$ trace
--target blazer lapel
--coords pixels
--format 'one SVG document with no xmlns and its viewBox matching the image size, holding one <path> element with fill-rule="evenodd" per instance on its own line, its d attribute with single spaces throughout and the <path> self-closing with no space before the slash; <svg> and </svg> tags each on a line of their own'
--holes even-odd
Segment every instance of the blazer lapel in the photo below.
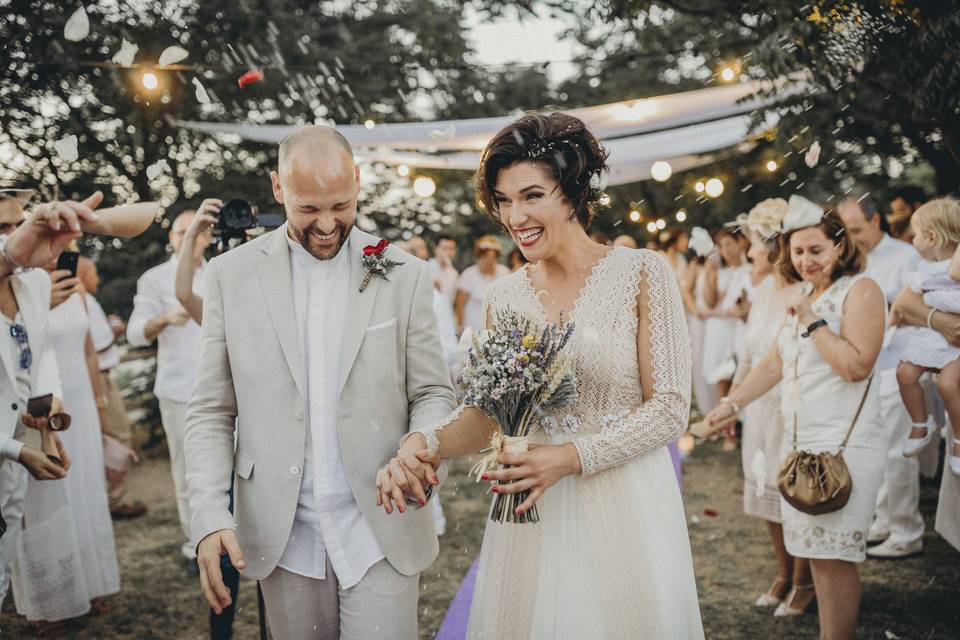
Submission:
<svg viewBox="0 0 960 640">
<path fill-rule="evenodd" d="M 41 346 L 40 323 L 37 317 L 35 303 L 25 283 L 18 278 L 14 278 L 12 284 L 23 324 L 31 344 L 32 353 L 31 378 L 32 383 L 36 382 L 35 377 L 38 371 L 38 365 L 41 355 L 40 350 L 36 347 Z"/>
<path fill-rule="evenodd" d="M 377 243 L 377 238 L 355 228 L 351 235 L 350 245 L 351 261 L 350 303 L 344 333 L 340 363 L 340 371 L 338 393 L 342 392 L 343 387 L 356 359 L 372 314 L 382 278 L 374 276 L 362 293 L 358 290 L 367 273 L 363 265 L 363 248 L 368 245 Z"/>
<path fill-rule="evenodd" d="M 302 396 L 304 391 L 301 379 L 302 374 L 298 342 L 298 331 L 295 314 L 289 251 L 286 235 L 286 225 L 273 232 L 273 240 L 264 247 L 265 255 L 259 264 L 259 272 L 261 283 L 267 303 L 267 309 L 287 363 L 296 386 Z"/>
</svg>

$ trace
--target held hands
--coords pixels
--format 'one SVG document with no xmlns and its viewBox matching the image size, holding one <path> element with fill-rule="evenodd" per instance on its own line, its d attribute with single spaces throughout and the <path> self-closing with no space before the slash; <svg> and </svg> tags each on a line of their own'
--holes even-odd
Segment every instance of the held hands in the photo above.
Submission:
<svg viewBox="0 0 960 640">
<path fill-rule="evenodd" d="M 711 410 L 704 419 L 704 422 L 712 426 L 720 423 L 730 418 L 736 414 L 733 407 L 729 402 L 722 402 Z"/>
<path fill-rule="evenodd" d="M 72 201 L 44 203 L 28 214 L 26 222 L 10 235 L 6 244 L 6 254 L 17 264 L 24 267 L 42 267 L 56 259 L 71 241 L 81 236 L 80 220 L 95 222 L 97 217 L 93 210 L 103 201 L 103 194 L 98 191 L 81 202 Z"/>
<path fill-rule="evenodd" d="M 575 446 L 571 442 L 560 445 L 530 445 L 529 451 L 522 453 L 503 453 L 498 456 L 498 463 L 510 467 L 484 473 L 481 479 L 493 482 L 491 489 L 496 494 L 512 494 L 530 490 L 529 496 L 516 510 L 516 515 L 520 515 L 534 506 L 548 488 L 552 486 L 565 476 L 579 474 L 581 470 L 580 460 Z"/>
<path fill-rule="evenodd" d="M 376 481 L 378 490 L 377 505 L 383 507 L 388 514 L 392 514 L 395 507 L 401 514 L 406 511 L 405 503 L 408 497 L 416 500 L 421 506 L 425 506 L 427 502 L 426 490 L 427 486 L 439 486 L 440 482 L 436 472 L 442 462 L 436 450 L 427 449 L 425 437 L 417 432 L 410 436 L 391 461 L 378 472 Z"/>
<path fill-rule="evenodd" d="M 174 326 L 184 326 L 190 319 L 189 313 L 182 307 L 177 307 L 179 308 L 170 311 L 165 314 L 165 320 L 167 325 Z"/>
<path fill-rule="evenodd" d="M 224 529 L 207 535 L 198 546 L 198 559 L 199 575 L 202 593 L 210 607 L 218 616 L 232 602 L 229 590 L 224 583 L 220 567 L 220 557 L 224 554 L 228 555 L 233 566 L 239 571 L 245 569 L 245 561 L 235 531 L 231 529 Z"/>
</svg>

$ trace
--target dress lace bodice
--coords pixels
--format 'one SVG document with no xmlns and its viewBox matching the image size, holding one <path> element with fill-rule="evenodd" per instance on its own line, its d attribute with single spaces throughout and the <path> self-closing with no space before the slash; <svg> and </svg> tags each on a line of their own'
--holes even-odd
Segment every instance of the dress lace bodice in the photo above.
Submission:
<svg viewBox="0 0 960 640">
<path fill-rule="evenodd" d="M 574 358 L 579 397 L 572 413 L 580 419 L 580 429 L 571 437 L 580 455 L 583 476 L 627 461 L 667 444 L 680 435 L 686 427 L 689 410 L 691 352 L 683 307 L 673 271 L 663 257 L 653 251 L 615 248 L 597 263 L 585 284 L 568 320 L 576 326 L 567 348 Z M 541 328 L 549 321 L 525 269 L 497 281 L 488 291 L 485 306 L 489 311 L 507 310 L 524 315 Z M 644 399 L 640 383 L 640 359 L 648 360 L 652 371 L 654 394 L 648 399 Z M 641 330 L 644 334 L 639 342 L 644 352 L 638 351 L 638 334 Z M 546 434 L 538 433 L 531 438 L 547 440 Z"/>
</svg>

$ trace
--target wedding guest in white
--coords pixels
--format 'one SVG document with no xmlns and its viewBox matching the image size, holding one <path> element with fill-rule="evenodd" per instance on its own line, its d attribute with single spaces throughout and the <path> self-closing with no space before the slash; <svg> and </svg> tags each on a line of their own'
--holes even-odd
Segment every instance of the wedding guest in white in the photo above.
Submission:
<svg viewBox="0 0 960 640">
<path fill-rule="evenodd" d="M 53 280 L 48 328 L 61 378 L 64 411 L 72 417 L 71 426 L 59 435 L 73 460 L 72 469 L 62 483 L 63 494 L 46 483 L 29 482 L 25 499 L 24 520 L 14 573 L 13 585 L 18 612 L 43 626 L 92 611 L 103 615 L 110 610 L 105 598 L 120 591 L 120 577 L 104 472 L 103 427 L 107 420 L 96 399 L 101 395 L 99 369 L 90 333 L 90 322 L 80 281 L 67 272 L 55 270 L 56 260 L 47 265 Z M 66 588 L 60 574 L 67 570 L 72 579 Z M 45 629 L 46 634 L 57 635 L 58 631 Z"/>
<path fill-rule="evenodd" d="M 457 247 L 456 240 L 451 236 L 441 233 L 437 238 L 433 257 L 428 261 L 433 271 L 434 285 L 443 296 L 452 311 L 457 292 L 457 282 L 460 274 L 454 266 L 457 253 Z"/>
<path fill-rule="evenodd" d="M 744 513 L 764 520 L 772 541 L 779 572 L 770 588 L 756 600 L 756 607 L 776 607 L 774 615 L 780 617 L 803 614 L 813 597 L 812 582 L 808 560 L 794 557 L 787 551 L 784 542 L 780 511 L 781 498 L 777 484 L 777 470 L 781 455 L 784 422 L 781 411 L 781 391 L 779 383 L 743 410 L 742 457 L 744 480 L 743 497 Z M 753 293 L 753 300 L 746 323 L 744 343 L 738 353 L 738 366 L 733 382 L 733 390 L 742 383 L 755 364 L 763 359 L 774 344 L 787 315 L 787 303 L 802 285 L 789 282 L 777 266 L 781 260 L 779 238 L 782 221 L 787 211 L 787 201 L 777 198 L 761 201 L 749 212 L 746 227 L 751 246 L 748 254 L 753 266 L 753 273 L 762 276 Z"/>
<path fill-rule="evenodd" d="M 905 334 L 893 330 L 877 362 L 879 391 L 881 399 L 881 418 L 891 436 L 884 480 L 879 493 L 875 519 L 870 529 L 868 543 L 878 544 L 867 552 L 872 557 L 894 558 L 908 556 L 921 550 L 924 522 L 919 510 L 919 466 L 915 458 L 904 458 L 902 451 L 905 435 L 910 429 L 910 420 L 902 401 L 896 379 L 896 368 L 900 361 Z M 879 285 L 889 305 L 908 284 L 910 276 L 920 265 L 920 256 L 910 244 L 892 238 L 886 231 L 886 222 L 871 194 L 857 190 L 837 206 L 838 213 L 849 235 L 867 257 L 865 273 Z"/>
<path fill-rule="evenodd" d="M 484 152 L 478 174 L 479 196 L 487 212 L 504 227 L 531 262 L 526 267 L 494 283 L 486 294 L 487 319 L 491 322 L 502 313 L 518 314 L 539 330 L 564 318 L 576 323 L 568 348 L 578 377 L 578 399 L 570 415 L 550 415 L 570 428 L 552 428 L 547 420 L 530 435 L 536 446 L 525 453 L 501 454 L 498 461 L 515 467 L 485 473 L 497 493 L 532 492 L 518 510 L 522 513 L 538 502 L 540 521 L 513 525 L 487 521 L 467 634 L 467 638 L 530 638 L 563 640 L 629 638 L 682 640 L 703 637 L 683 506 L 667 445 L 685 430 L 689 414 L 690 370 L 689 340 L 676 280 L 664 258 L 653 251 L 599 245 L 586 234 L 602 193 L 589 185 L 606 169 L 607 152 L 579 119 L 557 112 L 525 116 L 497 133 Z M 422 461 L 470 455 L 489 445 L 496 425 L 476 408 L 463 408 L 440 422 L 423 427 L 402 442 L 397 461 L 380 471 L 380 501 L 388 511 L 403 486 L 421 487 L 426 478 L 415 471 Z"/>
<path fill-rule="evenodd" d="M 145 347 L 157 340 L 157 366 L 154 393 L 158 400 L 163 428 L 166 436 L 179 518 L 183 535 L 181 553 L 186 560 L 188 570 L 195 571 L 195 549 L 190 540 L 190 509 L 186 484 L 183 450 L 184 419 L 198 364 L 201 329 L 177 300 L 174 289 L 177 258 L 183 238 L 194 216 L 194 212 L 186 211 L 177 216 L 171 226 L 169 240 L 174 253 L 168 261 L 145 272 L 138 281 L 133 311 L 129 320 L 126 333 L 129 344 L 135 347 Z M 206 265 L 202 255 L 210 239 L 208 234 L 205 242 L 196 242 L 194 250 L 195 271 L 193 289 L 202 297 Z"/>
<path fill-rule="evenodd" d="M 937 426 L 933 417 L 933 407 L 928 407 L 920 379 L 925 372 L 937 373 L 937 387 L 952 425 L 960 425 L 960 347 L 951 346 L 942 335 L 931 328 L 914 327 L 909 329 L 897 374 L 901 396 L 912 421 L 912 428 L 903 447 L 903 455 L 909 457 L 917 455 L 926 446 L 930 444 Z M 960 313 L 960 284 L 951 278 L 948 272 L 952 258 L 960 245 L 960 203 L 952 198 L 941 198 L 929 201 L 914 212 L 910 222 L 913 228 L 913 244 L 924 259 L 920 267 L 911 277 L 910 287 L 915 292 L 923 295 L 924 302 L 936 310 Z M 953 474 L 960 475 L 960 439 L 955 438 L 948 446 L 952 449 L 946 463 Z"/>
<path fill-rule="evenodd" d="M 782 381 L 782 416 L 788 430 L 784 440 L 783 457 L 792 450 L 835 453 L 841 449 L 852 478 L 852 491 L 844 507 L 821 515 L 805 514 L 782 499 L 781 510 L 786 551 L 795 557 L 810 559 L 822 637 L 829 640 L 847 640 L 855 637 L 860 603 L 860 583 L 857 564 L 866 558 L 866 540 L 886 460 L 890 430 L 880 421 L 880 395 L 873 379 L 877 358 L 881 350 L 886 320 L 886 303 L 879 285 L 863 275 L 864 257 L 834 212 L 827 212 L 798 196 L 793 196 L 784 223 L 782 245 L 790 258 L 780 264 L 789 281 L 803 281 L 804 287 L 788 301 L 788 315 L 774 346 L 738 386 L 706 419 L 713 425 L 733 415 Z"/>
<path fill-rule="evenodd" d="M 127 500 L 127 484 L 129 465 L 139 457 L 132 448 L 132 423 L 127 414 L 123 396 L 113 380 L 110 372 L 120 363 L 120 353 L 115 340 L 123 334 L 125 327 L 119 317 L 108 318 L 96 297 L 100 281 L 96 265 L 92 259 L 80 255 L 77 272 L 84 290 L 84 299 L 90 320 L 90 334 L 97 357 L 101 395 L 96 399 L 106 421 L 103 425 L 104 435 L 104 457 L 106 468 L 108 495 L 111 517 L 115 519 L 131 519 L 145 515 L 148 509 L 141 500 Z"/>
<path fill-rule="evenodd" d="M 429 261 L 430 255 L 428 245 L 423 237 L 416 235 L 410 238 L 407 242 L 407 246 L 410 253 L 419 259 L 425 261 Z"/>
<path fill-rule="evenodd" d="M 638 247 L 637 241 L 631 235 L 623 234 L 616 237 L 613 241 L 613 246 L 620 246 L 633 249 L 637 249 Z"/>
<path fill-rule="evenodd" d="M 287 224 L 210 260 L 203 300 L 203 335 L 199 369 L 187 416 L 185 447 L 194 539 L 198 546 L 201 588 L 208 603 L 218 613 L 233 601 L 221 577 L 220 558 L 224 554 L 247 577 L 260 580 L 271 634 L 277 639 L 405 640 L 418 637 L 419 574 L 436 558 L 438 546 L 432 509 L 398 507 L 402 514 L 392 519 L 376 508 L 375 474 L 393 455 L 401 435 L 435 422 L 454 409 L 454 396 L 432 310 L 434 289 L 428 265 L 355 227 L 359 176 L 348 141 L 333 128 L 316 125 L 298 128 L 280 143 L 278 171 L 272 173 L 273 193 L 286 212 Z M 420 491 L 408 496 L 424 507 L 430 492 Z M 234 482 L 235 512 L 231 515 L 227 493 Z M 430 467 L 431 488 L 440 482 Z"/>
<path fill-rule="evenodd" d="M 735 369 L 735 351 L 737 328 L 743 322 L 732 314 L 731 310 L 743 295 L 740 278 L 741 274 L 750 270 L 744 258 L 738 238 L 731 230 L 724 228 L 717 231 L 714 238 L 718 252 L 706 258 L 705 267 L 704 302 L 709 313 L 704 322 L 702 372 L 707 382 L 715 386 L 715 397 L 727 396 Z M 735 429 L 732 425 L 724 431 L 724 450 L 733 451 L 736 447 Z"/>
<path fill-rule="evenodd" d="M 686 230 L 679 228 L 673 228 L 665 231 L 660 237 L 661 253 L 665 258 L 673 271 L 678 282 L 684 281 L 688 266 L 688 263 L 685 255 L 689 246 L 689 235 Z"/>
<path fill-rule="evenodd" d="M 27 431 L 30 426 L 40 427 L 44 419 L 34 419 L 26 413 L 28 399 L 51 394 L 51 413 L 62 413 L 62 394 L 56 360 L 48 334 L 50 302 L 50 278 L 44 269 L 23 269 L 29 255 L 12 256 L 6 243 L 16 231 L 11 245 L 50 236 L 39 234 L 41 226 L 29 225 L 17 232 L 25 219 L 23 208 L 33 196 L 33 190 L 4 188 L 0 193 L 0 317 L 4 333 L 0 354 L 3 382 L 0 386 L 0 408 L 2 415 L 0 426 L 0 515 L 6 523 L 6 530 L 0 538 L 0 605 L 6 600 L 22 521 L 28 474 L 35 480 L 58 480 L 66 476 L 71 460 L 57 437 L 62 466 L 54 463 L 41 451 L 38 433 Z M 51 218 L 58 206 L 75 206 L 89 212 L 95 200 L 83 203 L 42 204 L 32 212 L 32 218 L 41 221 Z M 45 263 L 52 254 L 48 252 L 35 259 Z M 77 616 L 89 609 L 89 602 L 84 602 Z M 62 485 L 55 488 L 66 502 Z M 74 236 L 69 231 L 58 236 Z"/>
<path fill-rule="evenodd" d="M 502 251 L 500 243 L 493 235 L 479 237 L 475 242 L 474 253 L 476 263 L 463 271 L 459 279 L 455 306 L 458 334 L 467 328 L 477 331 L 481 330 L 485 324 L 482 311 L 484 297 L 491 284 L 499 278 L 510 274 L 510 269 L 498 262 Z"/>
<path fill-rule="evenodd" d="M 703 416 L 716 405 L 717 399 L 715 386 L 707 382 L 703 366 L 704 338 L 706 320 L 710 313 L 704 298 L 707 272 L 704 266 L 704 259 L 713 251 L 714 245 L 707 231 L 698 227 L 693 230 L 698 242 L 691 241 L 691 247 L 697 255 L 695 259 L 689 262 L 685 278 L 680 284 L 691 338 L 693 395 L 698 411 Z"/>
</svg>

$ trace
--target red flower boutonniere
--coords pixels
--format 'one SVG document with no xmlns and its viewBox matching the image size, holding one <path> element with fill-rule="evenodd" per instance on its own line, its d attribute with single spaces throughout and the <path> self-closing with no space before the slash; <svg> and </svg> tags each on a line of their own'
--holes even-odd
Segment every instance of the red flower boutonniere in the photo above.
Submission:
<svg viewBox="0 0 960 640">
<path fill-rule="evenodd" d="M 363 292 L 368 285 L 373 276 L 378 276 L 388 280 L 387 273 L 394 267 L 403 264 L 392 260 L 384 256 L 385 250 L 390 244 L 388 240 L 382 239 L 375 245 L 369 245 L 364 247 L 363 252 L 363 265 L 367 272 L 360 286 L 359 291 Z"/>
</svg>

